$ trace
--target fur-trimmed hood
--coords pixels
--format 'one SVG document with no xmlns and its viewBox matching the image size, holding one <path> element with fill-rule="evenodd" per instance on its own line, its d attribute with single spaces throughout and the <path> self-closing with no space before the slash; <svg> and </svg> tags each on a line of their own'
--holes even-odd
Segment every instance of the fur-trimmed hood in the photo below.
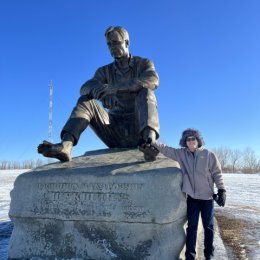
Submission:
<svg viewBox="0 0 260 260">
<path fill-rule="evenodd" d="M 204 141 L 202 136 L 200 132 L 196 129 L 192 128 L 187 128 L 189 129 L 184 130 L 182 134 L 182 136 L 180 140 L 179 145 L 182 147 L 187 147 L 186 141 L 187 137 L 193 136 L 197 139 L 198 143 L 198 148 L 200 148 L 203 144 L 204 146 Z"/>
</svg>

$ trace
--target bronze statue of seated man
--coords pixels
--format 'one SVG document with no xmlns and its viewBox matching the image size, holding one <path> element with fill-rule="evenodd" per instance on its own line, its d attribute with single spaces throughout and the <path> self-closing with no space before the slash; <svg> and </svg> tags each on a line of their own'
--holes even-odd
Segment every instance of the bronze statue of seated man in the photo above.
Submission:
<svg viewBox="0 0 260 260">
<path fill-rule="evenodd" d="M 81 95 L 68 120 L 61 132 L 61 143 L 53 144 L 49 142 L 45 141 L 38 146 L 38 152 L 47 157 L 57 158 L 61 161 L 71 161 L 72 147 L 77 144 L 81 134 L 89 125 L 99 138 L 110 148 L 133 148 L 138 147 L 144 154 L 145 159 L 149 161 L 155 160 L 158 152 L 150 149 L 155 149 L 149 144 L 157 139 L 159 135 L 159 122 L 157 110 L 157 103 L 154 91 L 158 86 L 159 80 L 154 65 L 149 59 L 133 56 L 129 52 L 129 36 L 127 31 L 122 27 L 117 26 L 108 28 L 105 33 L 107 44 L 114 61 L 109 64 L 97 69 L 94 77 L 83 84 L 80 90 Z M 97 99 L 101 102 L 103 107 L 97 103 Z"/>
</svg>

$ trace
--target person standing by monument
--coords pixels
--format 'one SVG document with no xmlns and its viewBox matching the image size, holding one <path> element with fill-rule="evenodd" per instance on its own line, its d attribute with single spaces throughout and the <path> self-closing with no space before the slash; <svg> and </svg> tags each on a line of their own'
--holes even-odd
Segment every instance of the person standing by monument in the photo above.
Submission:
<svg viewBox="0 0 260 260">
<path fill-rule="evenodd" d="M 185 251 L 186 260 L 195 260 L 196 254 L 196 243 L 199 214 L 201 214 L 202 222 L 204 230 L 204 251 L 205 259 L 208 260 L 212 259 L 214 252 L 213 240 L 214 238 L 214 197 L 219 206 L 223 206 L 224 207 L 226 199 L 226 193 L 220 164 L 215 154 L 212 152 L 202 147 L 204 143 L 202 136 L 198 130 L 192 128 L 188 128 L 183 132 L 179 143 L 182 148 L 173 148 L 158 142 L 152 142 L 151 149 L 153 146 L 155 155 L 157 153 L 157 149 L 167 157 L 179 162 L 183 175 L 183 182 L 182 191 L 187 194 L 187 218 L 188 220 L 186 234 L 186 253 Z M 217 196 L 214 192 L 214 183 L 218 190 Z M 153 151 L 152 149 L 148 151 Z"/>
<path fill-rule="evenodd" d="M 140 146 L 147 147 L 143 150 L 145 160 L 151 161 L 156 159 L 156 155 L 149 154 L 149 145 L 144 145 L 155 141 L 159 136 L 159 122 L 157 110 L 157 103 L 154 91 L 158 86 L 159 80 L 153 62 L 148 59 L 136 56 L 132 56 L 129 52 L 129 37 L 128 33 L 123 27 L 117 26 L 111 26 L 105 32 L 106 41 L 110 52 L 115 61 L 98 69 L 93 78 L 84 83 L 80 90 L 80 97 L 67 122 L 61 132 L 61 142 L 56 144 L 45 141 L 38 146 L 38 152 L 46 157 L 56 158 L 62 161 L 71 161 L 72 147 L 78 143 L 81 133 L 89 126 L 104 143 L 110 148 L 134 148 Z M 103 107 L 98 104 L 97 100 L 101 101 Z"/>
</svg>

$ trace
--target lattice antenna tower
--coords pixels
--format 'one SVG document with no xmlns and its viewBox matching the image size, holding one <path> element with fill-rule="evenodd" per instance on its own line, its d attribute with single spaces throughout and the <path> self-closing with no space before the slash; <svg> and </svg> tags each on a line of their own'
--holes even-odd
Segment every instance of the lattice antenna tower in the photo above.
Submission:
<svg viewBox="0 0 260 260">
<path fill-rule="evenodd" d="M 53 100 L 52 102 L 53 89 L 52 80 L 50 80 L 49 91 L 49 117 L 48 132 L 48 141 L 51 142 L 52 142 L 52 112 Z"/>
</svg>

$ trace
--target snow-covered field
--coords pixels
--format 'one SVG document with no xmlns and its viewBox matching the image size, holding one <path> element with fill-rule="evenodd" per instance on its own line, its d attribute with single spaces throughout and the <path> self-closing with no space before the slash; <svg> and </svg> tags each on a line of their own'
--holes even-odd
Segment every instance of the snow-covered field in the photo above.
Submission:
<svg viewBox="0 0 260 260">
<path fill-rule="evenodd" d="M 13 188 L 13 185 L 15 180 L 18 175 L 29 170 L 22 170 L 0 170 L 0 260 L 6 260 L 7 258 L 7 250 L 8 244 L 12 230 L 12 225 L 8 216 L 8 213 L 10 205 L 10 192 Z"/>
<path fill-rule="evenodd" d="M 259 196 L 260 186 L 260 173 L 258 174 L 224 174 L 224 179 L 227 190 L 227 199 L 225 208 L 220 208 L 220 210 L 227 211 L 233 214 L 237 217 L 242 218 L 248 221 L 252 221 L 256 223 L 260 221 L 260 200 Z"/>
<path fill-rule="evenodd" d="M 260 260 L 260 200 L 259 196 L 260 186 L 260 173 L 256 174 L 224 174 L 224 179 L 227 191 L 227 199 L 226 204 L 224 208 L 216 207 L 216 211 L 232 219 L 245 220 L 249 226 L 254 227 L 249 230 L 243 232 L 246 241 L 248 241 L 247 245 L 246 245 L 250 252 L 246 254 L 242 259 L 249 260 Z"/>
<path fill-rule="evenodd" d="M 224 179 L 227 190 L 227 199 L 226 206 L 222 208 L 216 206 L 216 210 L 224 214 L 229 214 L 239 219 L 243 219 L 254 224 L 255 228 L 255 231 L 253 235 L 256 242 L 255 244 L 255 248 L 252 248 L 252 258 L 245 258 L 248 260 L 254 260 L 259 259 L 260 253 L 260 201 L 259 197 L 260 185 L 260 174 L 224 174 Z M 28 170 L 5 170 L 7 171 L 0 170 L 0 221 L 2 224 L 0 227 L 1 234 L 0 235 L 0 252 L 0 260 L 5 260 L 6 258 L 7 244 L 9 239 L 8 237 L 4 238 L 4 235 L 1 230 L 1 226 L 4 227 L 5 225 L 3 222 L 9 221 L 8 213 L 10 202 L 10 192 L 13 187 L 14 179 L 20 174 Z"/>
<path fill-rule="evenodd" d="M 10 191 L 12 190 L 14 181 L 18 175 L 29 170 L 21 169 L 23 170 L 0 170 L 0 221 L 7 220 L 9 220 L 8 214 L 10 203 Z"/>
</svg>

